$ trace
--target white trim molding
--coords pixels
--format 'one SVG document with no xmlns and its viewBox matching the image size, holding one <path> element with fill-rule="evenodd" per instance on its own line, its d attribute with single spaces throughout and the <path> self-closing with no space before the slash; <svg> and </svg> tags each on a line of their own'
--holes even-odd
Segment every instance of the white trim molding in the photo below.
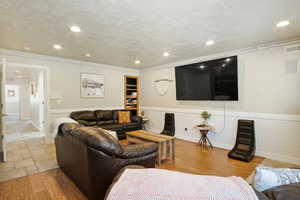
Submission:
<svg viewBox="0 0 300 200">
<path fill-rule="evenodd" d="M 138 74 L 139 73 L 139 69 L 137 69 L 126 67 L 116 66 L 105 64 L 97 63 L 93 62 L 89 62 L 80 60 L 71 59 L 60 57 L 51 56 L 33 53 L 24 52 L 16 50 L 12 50 L 4 49 L 0 48 L 0 55 L 4 56 L 13 56 L 25 58 L 30 59 L 40 60 L 44 61 L 57 62 L 70 63 L 78 65 L 85 65 L 93 67 L 98 67 L 111 69 L 124 71 L 130 73 Z"/>
<path fill-rule="evenodd" d="M 201 62 L 214 59 L 231 56 L 234 55 L 242 55 L 252 53 L 256 51 L 259 51 L 268 49 L 276 47 L 283 47 L 298 44 L 300 43 L 300 37 L 297 37 L 290 40 L 284 41 L 280 41 L 268 43 L 250 47 L 221 52 L 205 56 L 201 56 L 196 58 L 187 59 L 174 62 L 155 66 L 146 66 L 140 69 L 140 71 L 148 71 L 167 68 L 172 68 L 172 67 L 184 65 L 194 63 Z"/>
<path fill-rule="evenodd" d="M 279 114 L 273 113 L 258 113 L 250 112 L 226 111 L 226 117 L 224 117 L 224 111 L 208 111 L 213 115 L 209 121 L 210 124 L 215 127 L 215 131 L 210 133 L 209 137 L 215 147 L 231 150 L 235 143 L 237 128 L 237 119 L 249 119 L 255 121 L 256 149 L 256 155 L 275 160 L 292 163 L 300 165 L 300 148 L 299 144 L 300 138 L 300 115 Z M 140 108 L 150 120 L 146 125 L 146 129 L 159 134 L 162 130 L 164 125 L 164 114 L 167 112 L 171 112 L 175 114 L 175 137 L 181 139 L 193 142 L 197 142 L 199 140 L 200 136 L 199 132 L 195 129 L 193 127 L 201 122 L 200 113 L 204 110 L 200 109 L 189 109 L 160 107 L 144 107 L 146 106 Z"/>
<path fill-rule="evenodd" d="M 285 114 L 267 113 L 246 112 L 235 111 L 226 111 L 226 116 L 242 117 L 246 118 L 259 119 L 276 120 L 293 121 L 300 122 L 300 115 Z M 186 109 L 178 108 L 158 107 L 146 107 L 142 106 L 140 110 L 148 110 L 165 112 L 184 113 L 195 114 L 199 114 L 205 110 L 206 109 Z M 209 112 L 213 115 L 218 115 L 216 116 L 224 115 L 224 111 L 211 111 Z"/>
</svg>

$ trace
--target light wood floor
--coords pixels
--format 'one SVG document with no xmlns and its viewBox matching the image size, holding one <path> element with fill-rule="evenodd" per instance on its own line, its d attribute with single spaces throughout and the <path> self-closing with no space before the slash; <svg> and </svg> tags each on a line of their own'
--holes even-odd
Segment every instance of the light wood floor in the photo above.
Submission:
<svg viewBox="0 0 300 200">
<path fill-rule="evenodd" d="M 258 164 L 262 162 L 264 158 L 256 157 L 249 163 L 239 161 L 230 159 L 227 156 L 228 151 L 223 149 L 215 148 L 212 150 L 202 150 L 199 146 L 194 143 L 176 139 L 176 152 L 175 161 L 166 161 L 158 168 L 173 170 L 190 173 L 207 175 L 230 176 L 240 176 L 244 178 L 248 177 Z M 65 176 L 61 170 L 56 169 L 12 180 L 0 183 L 0 200 L 45 200 L 43 199 L 52 200 L 86 200 L 86 199 L 69 179 Z"/>
</svg>

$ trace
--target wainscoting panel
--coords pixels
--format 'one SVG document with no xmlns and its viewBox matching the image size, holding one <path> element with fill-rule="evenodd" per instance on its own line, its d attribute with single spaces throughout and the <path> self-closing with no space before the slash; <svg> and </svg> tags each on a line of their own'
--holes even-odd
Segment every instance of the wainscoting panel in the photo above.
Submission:
<svg viewBox="0 0 300 200">
<path fill-rule="evenodd" d="M 296 164 L 300 164 L 300 116 L 296 115 L 287 115 L 264 113 L 227 112 L 225 118 L 222 111 L 214 111 L 210 120 L 209 123 L 215 127 L 215 131 L 210 133 L 209 132 L 209 137 L 214 146 L 226 149 L 231 149 L 235 143 L 237 127 L 237 119 L 248 119 L 255 120 L 256 142 L 256 155 L 257 155 L 272 159 Z M 197 142 L 200 137 L 200 133 L 192 127 L 201 123 L 201 119 L 200 114 L 203 110 L 194 110 L 171 108 L 142 107 L 141 110 L 145 111 L 145 116 L 149 117 L 151 121 L 145 126 L 148 130 L 159 133 L 163 129 L 164 121 L 164 114 L 167 112 L 171 112 L 175 113 L 175 119 L 176 127 L 175 136 L 178 138 L 190 141 Z M 188 131 L 184 131 L 186 127 Z"/>
</svg>

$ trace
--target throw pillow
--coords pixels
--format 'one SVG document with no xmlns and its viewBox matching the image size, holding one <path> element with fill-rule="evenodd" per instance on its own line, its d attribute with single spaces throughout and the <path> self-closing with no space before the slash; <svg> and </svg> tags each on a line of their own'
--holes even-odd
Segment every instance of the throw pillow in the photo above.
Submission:
<svg viewBox="0 0 300 200">
<path fill-rule="evenodd" d="M 263 191 L 273 187 L 282 185 L 295 183 L 300 182 L 300 169 L 280 168 L 276 168 L 266 167 L 261 165 L 256 168 L 256 172 L 253 185 L 255 189 L 259 191 Z"/>
<path fill-rule="evenodd" d="M 128 111 L 119 111 L 118 114 L 118 122 L 121 123 L 129 123 L 131 122 L 130 117 L 130 112 Z"/>
</svg>

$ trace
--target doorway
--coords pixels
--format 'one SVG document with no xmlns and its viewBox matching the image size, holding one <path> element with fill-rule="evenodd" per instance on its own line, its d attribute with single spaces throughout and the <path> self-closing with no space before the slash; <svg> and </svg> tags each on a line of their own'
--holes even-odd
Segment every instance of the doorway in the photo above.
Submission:
<svg viewBox="0 0 300 200">
<path fill-rule="evenodd" d="M 31 138 L 44 137 L 45 135 L 45 114 L 44 116 L 45 110 L 45 70 L 41 68 L 32 67 L 28 66 L 22 66 L 8 63 L 6 70 L 5 94 L 6 114 L 7 114 L 6 119 L 4 123 L 7 137 L 7 142 L 11 142 L 29 139 Z"/>
</svg>

